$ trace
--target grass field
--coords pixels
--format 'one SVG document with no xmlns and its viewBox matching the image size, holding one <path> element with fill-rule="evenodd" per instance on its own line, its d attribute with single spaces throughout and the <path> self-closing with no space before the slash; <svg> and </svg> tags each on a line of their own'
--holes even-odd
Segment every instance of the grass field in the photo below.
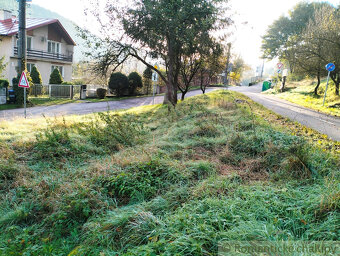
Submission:
<svg viewBox="0 0 340 256">
<path fill-rule="evenodd" d="M 223 90 L 187 99 L 170 112 L 162 105 L 146 106 L 118 112 L 112 112 L 86 116 L 72 116 L 59 119 L 39 119 L 0 123 L 0 255 L 217 255 L 220 240 L 268 240 L 272 241 L 291 240 L 338 240 L 340 233 L 340 190 L 339 186 L 340 144 L 298 124 L 276 115 L 238 93 Z"/>
<path fill-rule="evenodd" d="M 273 94 L 281 98 L 308 108 L 328 114 L 336 116 L 340 116 L 340 96 L 335 95 L 335 88 L 334 84 L 331 80 L 327 92 L 327 96 L 325 101 L 325 105 L 323 107 L 323 101 L 326 84 L 326 79 L 323 79 L 320 85 L 317 96 L 314 95 L 314 89 L 316 85 L 316 82 L 311 80 L 305 80 L 298 82 L 287 82 L 287 90 L 281 94 L 277 88 L 271 89 L 264 93 Z"/>
</svg>

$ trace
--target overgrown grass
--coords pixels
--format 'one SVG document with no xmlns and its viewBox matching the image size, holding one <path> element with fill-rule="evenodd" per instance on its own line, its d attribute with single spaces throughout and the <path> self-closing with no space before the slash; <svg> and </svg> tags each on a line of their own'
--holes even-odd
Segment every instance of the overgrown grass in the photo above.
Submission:
<svg viewBox="0 0 340 256">
<path fill-rule="evenodd" d="M 0 255 L 217 255 L 219 240 L 338 240 L 340 228 L 339 195 L 340 143 L 334 142 L 315 132 L 274 114 L 240 94 L 223 90 L 188 99 L 178 104 L 175 110 L 169 113 L 167 107 L 159 105 L 140 107 L 124 111 L 51 119 L 20 120 L 0 123 L 0 229 Z"/>
<path fill-rule="evenodd" d="M 325 105 L 323 107 L 323 101 L 326 84 L 326 79 L 323 79 L 321 83 L 318 91 L 318 95 L 314 95 L 314 89 L 316 85 L 316 82 L 311 80 L 305 80 L 298 82 L 287 82 L 287 89 L 284 93 L 279 92 L 279 88 L 271 89 L 265 92 L 269 94 L 274 94 L 281 98 L 308 108 L 328 114 L 336 116 L 340 116 L 340 96 L 335 95 L 335 87 L 334 82 L 330 80 L 329 86 L 327 92 L 327 96 L 325 101 Z"/>
</svg>

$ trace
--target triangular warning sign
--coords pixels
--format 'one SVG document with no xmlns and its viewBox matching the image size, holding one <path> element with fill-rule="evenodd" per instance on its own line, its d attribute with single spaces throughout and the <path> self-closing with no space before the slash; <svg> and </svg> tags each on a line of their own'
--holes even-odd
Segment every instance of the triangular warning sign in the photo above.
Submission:
<svg viewBox="0 0 340 256">
<path fill-rule="evenodd" d="M 19 81 L 18 87 L 19 85 L 19 87 L 28 88 L 30 87 L 26 76 L 25 71 L 23 71 Z"/>
</svg>

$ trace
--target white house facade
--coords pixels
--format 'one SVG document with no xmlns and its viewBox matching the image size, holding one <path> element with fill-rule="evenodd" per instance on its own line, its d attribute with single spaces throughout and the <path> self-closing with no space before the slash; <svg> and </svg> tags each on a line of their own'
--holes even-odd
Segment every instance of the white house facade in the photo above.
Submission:
<svg viewBox="0 0 340 256">
<path fill-rule="evenodd" d="M 48 84 L 50 75 L 54 68 L 58 68 L 63 77 L 64 81 L 71 81 L 72 77 L 73 49 L 76 44 L 72 39 L 60 22 L 56 19 L 27 18 L 26 22 L 27 46 L 27 68 L 30 73 L 33 66 L 37 67 L 41 74 L 44 84 Z M 5 56 L 6 69 L 3 73 L 3 76 L 10 81 L 17 76 L 18 62 L 18 50 L 17 46 L 18 28 L 18 20 L 16 17 L 12 17 L 10 13 L 2 10 L 0 10 L 0 57 Z"/>
</svg>

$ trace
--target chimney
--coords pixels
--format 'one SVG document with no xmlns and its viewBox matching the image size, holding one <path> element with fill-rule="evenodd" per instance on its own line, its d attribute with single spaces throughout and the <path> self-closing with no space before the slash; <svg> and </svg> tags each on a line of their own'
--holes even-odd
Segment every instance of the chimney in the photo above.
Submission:
<svg viewBox="0 0 340 256">
<path fill-rule="evenodd" d="M 11 19 L 12 17 L 12 12 L 8 10 L 5 10 L 1 9 L 0 12 L 0 20 L 2 20 Z"/>
</svg>

